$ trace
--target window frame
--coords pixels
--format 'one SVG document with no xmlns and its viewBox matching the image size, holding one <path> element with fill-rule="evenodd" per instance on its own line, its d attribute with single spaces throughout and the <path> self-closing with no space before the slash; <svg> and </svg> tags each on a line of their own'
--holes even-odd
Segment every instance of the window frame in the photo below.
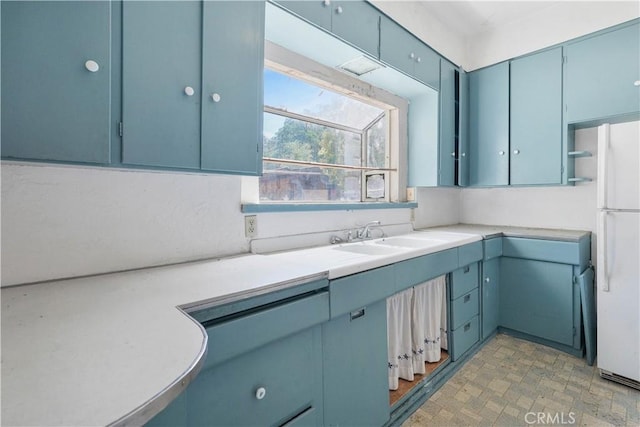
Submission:
<svg viewBox="0 0 640 427">
<path fill-rule="evenodd" d="M 295 201 L 296 204 L 339 204 L 350 205 L 357 204 L 394 203 L 406 201 L 407 176 L 407 125 L 409 104 L 407 100 L 341 71 L 321 64 L 265 39 L 265 67 L 275 71 L 351 97 L 385 110 L 388 137 L 386 147 L 386 168 L 367 168 L 365 156 L 362 167 L 361 182 L 362 188 L 360 201 Z M 366 199 L 366 176 L 368 172 L 385 174 L 385 199 Z M 255 194 L 252 202 L 264 204 L 279 204 L 288 202 L 272 201 L 259 201 L 259 194 Z M 366 127 L 363 131 L 362 154 L 366 154 Z"/>
</svg>

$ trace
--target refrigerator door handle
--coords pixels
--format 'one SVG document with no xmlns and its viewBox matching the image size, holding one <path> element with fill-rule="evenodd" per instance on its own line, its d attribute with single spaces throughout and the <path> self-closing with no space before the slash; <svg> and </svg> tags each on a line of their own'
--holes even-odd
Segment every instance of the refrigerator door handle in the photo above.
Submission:
<svg viewBox="0 0 640 427">
<path fill-rule="evenodd" d="M 598 127 L 598 155 L 597 163 L 598 167 L 597 174 L 597 209 L 607 208 L 608 199 L 607 201 L 608 165 L 608 154 L 610 142 L 610 125 L 607 123 Z"/>
<path fill-rule="evenodd" d="M 602 271 L 598 276 L 598 284 L 603 292 L 609 292 L 608 264 L 607 243 L 608 236 L 607 235 L 607 217 L 608 213 L 605 209 L 599 212 L 598 225 L 598 238 L 600 242 L 598 253 L 598 268 Z"/>
</svg>

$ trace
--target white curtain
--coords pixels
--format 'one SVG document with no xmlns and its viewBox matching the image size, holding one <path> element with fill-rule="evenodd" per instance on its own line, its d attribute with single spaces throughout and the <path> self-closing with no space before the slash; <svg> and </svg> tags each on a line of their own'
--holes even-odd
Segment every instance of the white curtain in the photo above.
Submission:
<svg viewBox="0 0 640 427">
<path fill-rule="evenodd" d="M 389 390 L 396 390 L 398 387 L 398 379 L 401 378 L 409 381 L 413 381 L 414 377 L 411 346 L 411 307 L 412 303 L 413 289 L 410 288 L 387 299 L 387 317 Z"/>
<path fill-rule="evenodd" d="M 414 373 L 425 374 L 425 362 L 436 362 L 440 360 L 441 352 L 441 332 L 443 297 L 445 293 L 446 281 L 445 276 L 442 276 L 414 287 L 414 298 L 412 310 L 412 344 L 414 355 Z"/>
<path fill-rule="evenodd" d="M 397 390 L 399 377 L 409 381 L 414 381 L 414 374 L 426 374 L 425 362 L 436 362 L 440 360 L 440 348 L 447 348 L 446 333 L 446 276 L 441 276 L 437 278 L 401 292 L 387 299 L 388 366 L 389 370 L 389 390 Z"/>
</svg>

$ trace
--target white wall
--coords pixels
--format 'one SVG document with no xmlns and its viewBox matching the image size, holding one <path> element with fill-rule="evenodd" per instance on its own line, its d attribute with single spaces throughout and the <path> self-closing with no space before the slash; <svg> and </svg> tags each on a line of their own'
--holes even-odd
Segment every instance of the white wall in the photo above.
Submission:
<svg viewBox="0 0 640 427">
<path fill-rule="evenodd" d="M 2 286 L 94 274 L 245 253 L 250 250 L 250 240 L 244 237 L 244 215 L 241 211 L 241 178 L 233 176 L 121 170 L 37 164 L 2 162 L 1 173 L 1 268 Z M 386 226 L 410 223 L 410 208 L 371 210 L 271 213 L 258 214 L 258 241 L 300 234 L 304 245 L 328 244 L 328 234 L 376 220 Z M 290 241 L 286 245 L 295 246 L 301 243 Z"/>
<path fill-rule="evenodd" d="M 466 41 L 467 45 L 463 62 L 463 68 L 469 71 L 496 63 L 550 46 L 639 17 L 640 13 L 640 4 L 636 1 L 561 1 L 552 6 L 514 22 L 501 26 L 489 31 L 471 36 Z"/>
<path fill-rule="evenodd" d="M 240 212 L 240 178 L 231 176 L 144 172 L 88 168 L 14 164 L 3 162 L 1 171 L 2 181 L 1 211 L 2 225 L 2 285 L 12 284 L 99 273 L 231 254 L 247 251 L 249 244 L 245 237 Z"/>
<path fill-rule="evenodd" d="M 457 224 L 461 222 L 460 201 L 460 190 L 456 188 L 416 188 L 416 199 L 418 203 L 418 207 L 414 213 L 414 225 L 415 229 L 445 225 Z"/>
</svg>

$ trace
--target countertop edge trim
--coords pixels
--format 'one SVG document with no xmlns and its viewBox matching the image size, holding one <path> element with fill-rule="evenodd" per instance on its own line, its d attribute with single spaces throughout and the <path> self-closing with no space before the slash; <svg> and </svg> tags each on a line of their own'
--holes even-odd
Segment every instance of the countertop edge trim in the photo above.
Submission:
<svg viewBox="0 0 640 427">
<path fill-rule="evenodd" d="M 204 365 L 207 352 L 208 336 L 203 326 L 180 307 L 176 307 L 180 312 L 196 325 L 200 330 L 202 334 L 202 344 L 199 352 L 194 360 L 185 371 L 168 386 L 159 392 L 147 401 L 112 423 L 107 425 L 114 427 L 137 426 L 143 425 L 163 410 L 180 395 L 199 373 Z"/>
<path fill-rule="evenodd" d="M 271 293 L 275 291 L 286 289 L 294 286 L 301 285 L 318 280 L 326 279 L 330 276 L 328 271 L 324 271 L 319 273 L 299 277 L 270 285 L 263 286 L 251 291 L 242 291 L 218 297 L 180 305 L 180 308 L 187 314 L 211 308 L 218 305 L 226 304 Z"/>
</svg>

